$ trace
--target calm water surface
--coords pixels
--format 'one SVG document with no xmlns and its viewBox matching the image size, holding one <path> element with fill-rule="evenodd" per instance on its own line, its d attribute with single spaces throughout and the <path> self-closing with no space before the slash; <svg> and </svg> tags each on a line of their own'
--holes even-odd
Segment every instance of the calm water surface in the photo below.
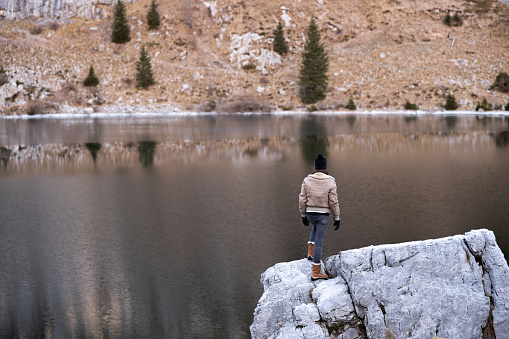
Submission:
<svg viewBox="0 0 509 339">
<path fill-rule="evenodd" d="M 35 144 L 33 157 L 22 156 L 0 161 L 0 337 L 101 337 L 248 338 L 254 309 L 262 293 L 260 274 L 274 263 L 304 258 L 309 230 L 300 223 L 298 196 L 302 180 L 310 171 L 317 151 L 327 155 L 329 172 L 337 178 L 342 220 L 340 231 L 329 230 L 324 241 L 324 258 L 344 250 L 372 245 L 442 237 L 480 228 L 492 229 L 506 254 L 509 249 L 509 148 L 497 140 L 497 134 L 509 128 L 507 118 L 446 117 L 290 116 L 255 115 L 245 116 L 168 117 L 83 119 L 0 120 L 0 144 L 10 149 Z M 83 143 L 102 143 L 95 162 Z M 74 153 L 61 153 L 61 143 L 79 149 Z M 144 141 L 156 141 L 148 151 L 138 146 Z"/>
</svg>

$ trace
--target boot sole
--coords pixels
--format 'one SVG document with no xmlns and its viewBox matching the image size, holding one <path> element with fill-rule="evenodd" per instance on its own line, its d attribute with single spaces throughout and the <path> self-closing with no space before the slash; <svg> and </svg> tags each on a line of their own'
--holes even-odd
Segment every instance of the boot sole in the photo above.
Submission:
<svg viewBox="0 0 509 339">
<path fill-rule="evenodd" d="M 330 279 L 327 277 L 311 277 L 311 281 L 319 280 L 321 279 L 326 280 Z"/>
</svg>

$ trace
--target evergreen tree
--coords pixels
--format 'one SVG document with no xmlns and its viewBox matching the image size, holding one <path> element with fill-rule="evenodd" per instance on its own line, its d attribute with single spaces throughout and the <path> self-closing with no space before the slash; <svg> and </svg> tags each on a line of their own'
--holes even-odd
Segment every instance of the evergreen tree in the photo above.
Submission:
<svg viewBox="0 0 509 339">
<path fill-rule="evenodd" d="M 8 77 L 6 72 L 3 67 L 3 65 L 0 65 L 0 87 L 8 82 Z"/>
<path fill-rule="evenodd" d="M 285 40 L 283 28 L 281 22 L 279 21 L 277 28 L 274 32 L 273 50 L 277 53 L 281 55 L 287 54 L 288 50 L 288 46 Z"/>
<path fill-rule="evenodd" d="M 412 103 L 408 101 L 407 100 L 404 106 L 405 110 L 418 110 L 418 105 Z"/>
<path fill-rule="evenodd" d="M 508 74 L 504 72 L 500 72 L 497 76 L 494 84 L 492 85 L 491 89 L 494 89 L 498 91 L 505 92 L 509 92 L 509 76 Z"/>
<path fill-rule="evenodd" d="M 458 103 L 457 105 L 456 100 L 453 94 L 448 94 L 446 98 L 446 103 L 444 107 L 447 110 L 456 110 L 458 107 Z"/>
<path fill-rule="evenodd" d="M 140 53 L 140 57 L 138 62 L 136 66 L 137 72 L 136 78 L 137 86 L 141 88 L 146 89 L 151 85 L 155 83 L 153 76 L 151 64 L 149 55 L 146 51 L 145 46 L 143 46 Z"/>
<path fill-rule="evenodd" d="M 156 7 L 158 6 L 155 1 L 156 0 L 152 0 L 151 7 L 147 15 L 148 30 L 158 29 L 160 25 L 160 17 Z"/>
<path fill-rule="evenodd" d="M 84 86 L 96 86 L 99 84 L 99 80 L 94 71 L 93 66 L 90 66 L 89 72 L 87 78 L 83 81 Z"/>
<path fill-rule="evenodd" d="M 478 102 L 477 107 L 476 105 L 475 111 L 479 111 L 481 109 L 484 111 L 489 111 L 493 110 L 493 105 L 487 101 L 487 97 L 486 99 L 485 97 L 481 103 Z"/>
<path fill-rule="evenodd" d="M 316 25 L 314 18 L 312 18 L 307 33 L 307 38 L 305 48 L 302 54 L 302 61 L 299 78 L 300 82 L 300 89 L 299 94 L 302 102 L 308 104 L 312 104 L 324 99 L 325 99 L 328 80 L 327 72 L 329 64 L 327 55 L 323 46 L 320 42 L 320 34 Z"/>
<path fill-rule="evenodd" d="M 352 97 L 350 97 L 347 105 L 346 108 L 350 110 L 356 110 L 357 107 L 356 106 Z"/>
<path fill-rule="evenodd" d="M 112 42 L 117 44 L 129 42 L 131 40 L 130 35 L 130 29 L 127 22 L 126 16 L 126 12 L 124 4 L 119 0 L 118 1 L 115 7 L 115 11 L 113 23 Z"/>
</svg>

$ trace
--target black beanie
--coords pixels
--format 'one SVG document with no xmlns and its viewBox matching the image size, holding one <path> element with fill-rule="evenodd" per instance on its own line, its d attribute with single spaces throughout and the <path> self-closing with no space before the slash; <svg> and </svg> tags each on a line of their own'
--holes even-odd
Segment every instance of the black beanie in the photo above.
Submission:
<svg viewBox="0 0 509 339">
<path fill-rule="evenodd" d="M 314 162 L 314 165 L 315 169 L 319 170 L 322 169 L 326 169 L 327 167 L 327 161 L 325 157 L 320 153 L 319 153 L 316 158 Z"/>
</svg>

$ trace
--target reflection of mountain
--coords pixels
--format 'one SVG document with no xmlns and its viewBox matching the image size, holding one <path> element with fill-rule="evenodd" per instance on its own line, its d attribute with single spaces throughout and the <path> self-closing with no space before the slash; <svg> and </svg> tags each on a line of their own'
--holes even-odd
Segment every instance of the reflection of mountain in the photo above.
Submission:
<svg viewBox="0 0 509 339">
<path fill-rule="evenodd" d="M 97 154 L 96 165 L 85 145 L 42 145 L 13 150 L 8 163 L 0 166 L 0 205 L 2 209 L 0 227 L 0 337 L 22 336 L 4 329 L 20 328 L 32 330 L 24 336 L 99 337 L 188 337 L 247 338 L 253 310 L 262 292 L 259 282 L 260 273 L 277 262 L 293 260 L 304 257 L 309 229 L 301 225 L 296 198 L 303 178 L 312 168 L 303 160 L 300 138 L 262 136 L 258 137 L 218 138 L 213 140 L 158 142 L 151 170 L 143 170 L 136 143 L 103 143 Z M 327 233 L 324 258 L 344 249 L 382 243 L 401 242 L 458 233 L 486 225 L 494 230 L 500 245 L 508 245 L 506 193 L 509 189 L 507 148 L 495 148 L 495 135 L 488 132 L 393 132 L 352 134 L 344 117 L 345 132 L 337 133 L 328 124 L 329 170 L 338 182 L 344 224 L 340 231 Z M 354 130 L 362 129 L 363 125 L 357 120 Z M 454 130 L 463 130 L 459 120 Z"/>
<path fill-rule="evenodd" d="M 3 161 L 2 172 L 17 171 L 27 172 L 48 169 L 82 169 L 93 168 L 94 153 L 98 166 L 136 166 L 141 160 L 142 165 L 159 165 L 169 161 L 178 160 L 187 163 L 193 163 L 208 159 L 214 159 L 238 162 L 248 162 L 255 159 L 268 161 L 290 156 L 302 157 L 311 166 L 317 153 L 321 152 L 326 156 L 333 153 L 394 153 L 438 148 L 443 149 L 476 149 L 498 145 L 505 145 L 505 133 L 499 133 L 495 138 L 490 132 L 471 132 L 459 133 L 440 132 L 436 133 L 396 133 L 346 134 L 333 136 L 317 135 L 306 135 L 297 142 L 290 138 L 231 139 L 197 142 L 165 142 L 157 144 L 157 152 L 155 152 L 155 143 L 143 143 L 137 148 L 131 143 L 103 143 L 100 149 L 91 154 L 90 148 L 83 145 L 42 145 L 11 149 L 9 161 Z"/>
</svg>

